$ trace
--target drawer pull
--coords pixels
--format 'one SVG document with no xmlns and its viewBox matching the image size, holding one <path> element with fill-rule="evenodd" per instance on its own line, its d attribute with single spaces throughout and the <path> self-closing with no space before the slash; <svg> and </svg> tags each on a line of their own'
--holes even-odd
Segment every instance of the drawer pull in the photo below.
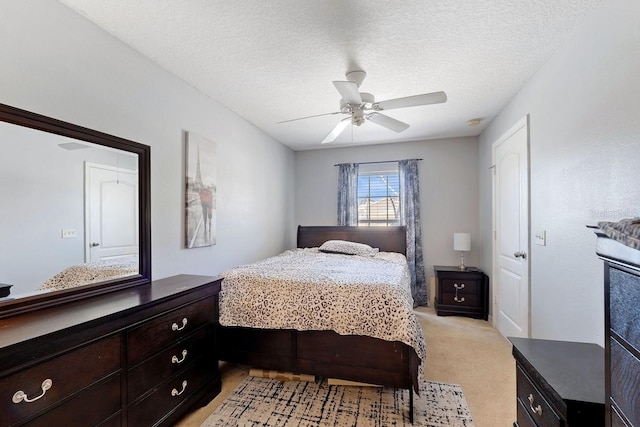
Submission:
<svg viewBox="0 0 640 427">
<path fill-rule="evenodd" d="M 465 284 L 464 283 L 460 284 L 454 283 L 454 287 L 456 290 L 460 290 L 465 288 Z"/>
<path fill-rule="evenodd" d="M 171 394 L 173 397 L 181 395 L 185 390 L 187 385 L 187 381 L 185 379 L 182 383 L 182 390 L 180 391 L 179 392 L 176 388 L 172 389 Z"/>
<path fill-rule="evenodd" d="M 529 402 L 529 405 L 532 412 L 540 416 L 542 416 L 543 411 L 541 405 L 538 404 L 534 409 L 533 403 L 534 405 L 534 398 L 532 394 L 529 394 L 528 398 Z"/>
<path fill-rule="evenodd" d="M 52 386 L 52 379 L 45 379 L 41 385 L 42 392 L 39 396 L 29 399 L 25 393 L 21 390 L 16 392 L 13 396 L 13 403 L 19 404 L 23 401 L 28 403 L 33 402 L 41 398 L 45 395 L 47 390 L 49 390 Z"/>
<path fill-rule="evenodd" d="M 180 359 L 175 355 L 172 356 L 171 360 L 172 364 L 181 364 L 186 358 L 187 354 L 187 350 L 185 348 L 182 352 L 182 358 Z"/>
<path fill-rule="evenodd" d="M 176 323 L 174 322 L 171 326 L 172 330 L 175 331 L 179 331 L 183 330 L 186 326 L 188 321 L 186 317 L 182 319 L 182 326 L 180 326 Z"/>
<path fill-rule="evenodd" d="M 464 297 L 460 297 L 460 299 L 457 295 L 454 297 L 454 301 L 460 303 L 465 301 L 465 298 Z"/>
</svg>

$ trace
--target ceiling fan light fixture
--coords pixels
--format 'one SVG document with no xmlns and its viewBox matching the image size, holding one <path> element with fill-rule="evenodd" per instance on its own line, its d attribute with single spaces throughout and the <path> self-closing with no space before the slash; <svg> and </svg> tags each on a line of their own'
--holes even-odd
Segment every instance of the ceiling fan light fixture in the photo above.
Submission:
<svg viewBox="0 0 640 427">
<path fill-rule="evenodd" d="M 366 71 L 356 70 L 355 71 L 347 72 L 345 75 L 346 79 L 349 81 L 356 83 L 356 84 L 359 88 L 366 77 Z"/>
</svg>

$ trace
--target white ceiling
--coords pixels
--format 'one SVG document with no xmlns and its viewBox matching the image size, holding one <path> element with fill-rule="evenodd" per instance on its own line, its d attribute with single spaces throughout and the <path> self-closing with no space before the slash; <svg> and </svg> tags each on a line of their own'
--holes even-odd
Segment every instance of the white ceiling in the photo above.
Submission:
<svg viewBox="0 0 640 427">
<path fill-rule="evenodd" d="M 398 109 L 384 113 L 411 125 L 405 132 L 396 133 L 370 122 L 347 130 L 331 146 L 378 143 L 477 135 L 551 56 L 601 0 L 188 0 L 59 0 L 144 55 L 294 150 L 321 148 L 320 142 L 343 116 L 331 115 L 276 125 L 279 121 L 338 111 L 340 96 L 331 81 L 344 80 L 346 71 L 363 70 L 368 74 L 359 91 L 373 93 L 377 101 L 443 90 L 448 96 L 447 103 Z M 480 126 L 468 127 L 466 121 L 473 118 L 482 118 Z"/>
</svg>

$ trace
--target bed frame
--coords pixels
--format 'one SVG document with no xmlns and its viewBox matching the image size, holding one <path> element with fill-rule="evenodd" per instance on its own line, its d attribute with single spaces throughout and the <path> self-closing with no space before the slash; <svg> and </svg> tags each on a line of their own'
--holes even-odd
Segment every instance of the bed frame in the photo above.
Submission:
<svg viewBox="0 0 640 427">
<path fill-rule="evenodd" d="M 419 393 L 418 375 L 419 359 L 412 346 L 396 341 L 392 342 L 366 336 L 340 335 L 332 331 L 307 331 L 260 329 L 237 327 L 220 327 L 218 331 L 219 355 L 221 360 L 248 365 L 255 368 L 315 375 L 321 377 L 360 382 L 410 390 L 409 421 L 413 422 L 413 390 Z M 406 253 L 406 227 L 346 227 L 324 226 L 298 226 L 297 247 L 317 247 L 327 240 L 346 240 L 368 244 L 383 251 Z"/>
</svg>

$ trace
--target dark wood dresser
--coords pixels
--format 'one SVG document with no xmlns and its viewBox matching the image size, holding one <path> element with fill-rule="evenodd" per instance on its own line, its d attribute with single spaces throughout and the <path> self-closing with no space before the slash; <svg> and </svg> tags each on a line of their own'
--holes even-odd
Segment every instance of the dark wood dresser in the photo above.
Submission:
<svg viewBox="0 0 640 427">
<path fill-rule="evenodd" d="M 640 251 L 633 249 L 607 237 L 598 232 L 597 252 L 604 262 L 605 322 L 606 376 L 607 419 L 607 427 L 640 427 Z"/>
<path fill-rule="evenodd" d="M 171 425 L 197 405 L 205 405 L 220 392 L 221 385 L 216 346 L 216 325 L 218 317 L 218 297 L 221 279 L 202 276 L 180 275 L 143 285 L 53 307 L 0 319 L 0 423 L 1 427 L 26 426 L 128 426 L 135 427 Z"/>
<path fill-rule="evenodd" d="M 605 420 L 605 394 L 604 349 L 596 344 L 509 337 L 509 341 L 513 344 L 513 355 L 516 361 L 517 404 L 517 420 L 513 427 L 603 427 Z"/>
<path fill-rule="evenodd" d="M 488 316 L 488 302 L 489 298 L 488 283 L 488 277 L 479 269 L 475 267 L 469 267 L 465 270 L 461 270 L 456 266 L 434 266 L 436 281 L 436 297 L 434 305 L 437 315 L 441 316 L 450 315 L 454 315 L 465 316 L 487 320 Z"/>
</svg>

